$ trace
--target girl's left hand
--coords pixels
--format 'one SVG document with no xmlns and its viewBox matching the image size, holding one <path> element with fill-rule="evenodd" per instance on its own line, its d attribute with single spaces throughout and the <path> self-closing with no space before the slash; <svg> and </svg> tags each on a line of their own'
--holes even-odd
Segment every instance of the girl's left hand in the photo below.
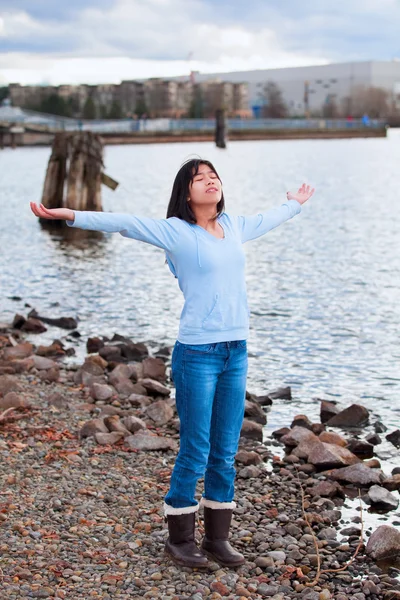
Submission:
<svg viewBox="0 0 400 600">
<path fill-rule="evenodd" d="M 307 185 L 304 182 L 301 187 L 299 189 L 297 193 L 287 192 L 287 198 L 288 200 L 292 200 L 292 199 L 297 201 L 301 204 L 304 204 L 313 194 L 315 190 L 315 188 L 311 188 L 311 186 Z"/>
</svg>

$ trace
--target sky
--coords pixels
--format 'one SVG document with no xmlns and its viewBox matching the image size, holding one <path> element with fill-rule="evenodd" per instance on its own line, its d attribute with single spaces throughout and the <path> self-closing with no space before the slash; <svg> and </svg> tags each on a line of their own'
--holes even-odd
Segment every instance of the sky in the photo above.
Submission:
<svg viewBox="0 0 400 600">
<path fill-rule="evenodd" d="M 0 85 L 11 83 L 53 85 L 65 83 L 118 83 L 122 80 L 182 75 L 187 76 L 192 70 L 208 73 L 325 64 L 335 62 L 374 60 L 392 60 L 400 57 L 400 0 L 65 0 L 0 0 Z"/>
</svg>

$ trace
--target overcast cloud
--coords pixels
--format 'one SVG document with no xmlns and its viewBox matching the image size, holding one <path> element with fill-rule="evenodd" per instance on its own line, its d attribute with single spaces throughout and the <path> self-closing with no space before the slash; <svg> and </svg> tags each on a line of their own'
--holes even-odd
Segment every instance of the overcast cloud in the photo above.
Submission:
<svg viewBox="0 0 400 600">
<path fill-rule="evenodd" d="M 400 56 L 400 2 L 396 0 L 132 0 L 69 0 L 65 3 L 52 0 L 0 0 L 0 82 L 41 83 L 117 82 L 121 80 L 152 76 L 185 75 L 190 69 L 211 72 L 294 66 L 354 60 L 389 60 Z"/>
</svg>

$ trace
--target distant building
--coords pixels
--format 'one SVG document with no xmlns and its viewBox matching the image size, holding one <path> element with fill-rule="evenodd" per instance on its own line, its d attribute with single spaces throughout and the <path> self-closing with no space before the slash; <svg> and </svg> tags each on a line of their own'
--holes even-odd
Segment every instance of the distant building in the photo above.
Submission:
<svg viewBox="0 0 400 600">
<path fill-rule="evenodd" d="M 280 88 L 284 101 L 287 105 L 289 114 L 301 116 L 307 114 L 322 114 L 325 106 L 334 103 L 343 114 L 352 112 L 357 93 L 360 88 L 380 88 L 387 92 L 389 101 L 392 107 L 400 109 L 400 60 L 391 61 L 374 61 L 339 63 L 315 66 L 272 69 L 209 74 L 195 73 L 195 78 L 198 83 L 216 80 L 223 82 L 245 82 L 248 87 L 248 106 L 255 114 L 263 104 L 263 88 L 267 82 L 272 81 Z"/>
</svg>

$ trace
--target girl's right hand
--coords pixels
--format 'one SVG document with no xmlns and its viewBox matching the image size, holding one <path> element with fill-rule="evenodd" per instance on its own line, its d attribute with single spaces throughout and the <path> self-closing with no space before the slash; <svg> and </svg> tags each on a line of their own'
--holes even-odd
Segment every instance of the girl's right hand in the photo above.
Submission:
<svg viewBox="0 0 400 600">
<path fill-rule="evenodd" d="M 74 221 L 75 218 L 73 210 L 67 208 L 47 209 L 42 203 L 38 206 L 34 203 L 30 201 L 30 206 L 33 213 L 38 217 L 46 219 L 57 220 L 65 220 Z"/>
</svg>

